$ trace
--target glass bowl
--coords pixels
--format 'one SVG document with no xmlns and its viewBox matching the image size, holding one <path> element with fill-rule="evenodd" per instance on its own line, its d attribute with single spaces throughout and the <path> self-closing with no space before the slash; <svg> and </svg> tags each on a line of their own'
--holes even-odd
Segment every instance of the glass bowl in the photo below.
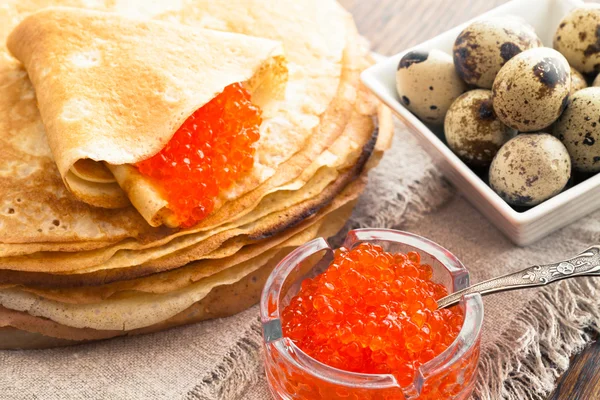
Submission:
<svg viewBox="0 0 600 400">
<path fill-rule="evenodd" d="M 316 276 L 327 268 L 333 258 L 333 250 L 325 239 L 317 238 L 296 249 L 280 262 L 268 278 L 261 297 L 260 308 L 263 333 L 265 370 L 271 393 L 276 400 L 308 399 L 312 400 L 423 399 L 467 399 L 473 390 L 479 357 L 481 328 L 483 320 L 483 304 L 480 294 L 464 296 L 459 305 L 464 314 L 464 324 L 455 341 L 442 353 L 418 369 L 413 382 L 409 386 L 401 387 L 392 374 L 362 374 L 345 371 L 328 366 L 307 355 L 288 338 L 283 336 L 280 313 L 299 290 L 301 282 L 306 278 Z M 413 234 L 399 231 L 378 229 L 362 229 L 349 232 L 343 246 L 350 249 L 364 242 L 380 245 L 388 252 L 400 252 L 417 251 L 421 256 L 421 261 L 433 267 L 433 280 L 444 285 L 450 293 L 469 286 L 469 275 L 467 270 L 453 254 L 433 242 Z"/>
</svg>

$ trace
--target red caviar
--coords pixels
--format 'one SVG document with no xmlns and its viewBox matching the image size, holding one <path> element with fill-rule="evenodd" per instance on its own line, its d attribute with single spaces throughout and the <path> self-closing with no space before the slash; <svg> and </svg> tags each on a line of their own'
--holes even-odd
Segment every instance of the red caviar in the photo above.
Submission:
<svg viewBox="0 0 600 400">
<path fill-rule="evenodd" d="M 337 250 L 333 262 L 324 273 L 314 278 L 303 281 L 299 292 L 281 314 L 283 333 L 308 355 L 328 365 L 353 372 L 393 374 L 401 386 L 410 385 L 418 368 L 444 351 L 456 338 L 463 324 L 463 316 L 459 307 L 437 310 L 436 300 L 448 294 L 445 287 L 432 281 L 432 267 L 421 263 L 419 254 L 414 252 L 392 254 L 375 245 L 364 243 L 352 250 L 342 248 Z"/>
<path fill-rule="evenodd" d="M 253 166 L 255 149 L 253 145 L 259 138 L 259 127 L 262 121 L 260 108 L 252 103 L 250 94 L 239 82 L 226 87 L 223 92 L 192 114 L 181 126 L 169 142 L 158 154 L 136 165 L 141 173 L 159 182 L 159 188 L 169 203 L 169 207 L 175 214 L 183 227 L 193 226 L 213 211 L 215 199 L 221 191 L 228 188 Z"/>
</svg>

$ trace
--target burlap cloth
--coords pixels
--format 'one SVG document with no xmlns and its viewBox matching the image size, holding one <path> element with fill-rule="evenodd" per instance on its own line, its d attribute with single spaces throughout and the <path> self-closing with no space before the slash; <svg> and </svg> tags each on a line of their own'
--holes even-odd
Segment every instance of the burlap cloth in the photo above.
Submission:
<svg viewBox="0 0 600 400">
<path fill-rule="evenodd" d="M 256 400 L 269 398 L 261 363 L 261 340 L 258 310 L 256 306 L 236 316 L 140 337 L 115 339 L 98 343 L 45 351 L 0 351 L 0 399 L 239 399 Z M 474 282 L 519 269 L 534 263 L 549 262 L 573 254 L 591 244 L 600 242 L 600 213 L 596 213 L 526 248 L 515 247 L 448 184 L 404 127 L 398 127 L 393 147 L 376 170 L 371 172 L 370 183 L 355 212 L 351 225 L 398 228 L 418 233 L 441 244 L 458 256 L 469 269 Z M 570 356 L 590 341 L 589 330 L 597 330 L 600 319 L 600 280 L 583 278 L 553 285 L 543 289 L 498 294 L 485 298 L 485 320 L 479 378 L 475 397 L 479 399 L 542 399 L 553 389 L 557 376 L 568 367 Z"/>
</svg>

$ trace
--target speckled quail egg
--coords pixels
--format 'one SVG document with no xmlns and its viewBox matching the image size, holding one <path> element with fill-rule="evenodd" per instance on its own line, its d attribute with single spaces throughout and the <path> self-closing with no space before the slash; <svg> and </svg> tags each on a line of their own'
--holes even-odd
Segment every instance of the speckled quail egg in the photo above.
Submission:
<svg viewBox="0 0 600 400">
<path fill-rule="evenodd" d="M 438 125 L 443 124 L 445 115 L 452 102 L 467 89 L 466 84 L 461 80 L 456 72 L 450 55 L 438 50 L 428 51 L 412 51 L 403 56 L 399 63 L 396 75 L 397 91 L 401 101 L 407 108 L 425 122 Z"/>
<path fill-rule="evenodd" d="M 572 67 L 571 68 L 571 88 L 570 95 L 571 95 L 580 90 L 588 87 L 587 82 L 585 78 L 582 74 Z"/>
<path fill-rule="evenodd" d="M 579 71 L 583 73 L 600 72 L 600 5 L 594 4 L 586 4 L 585 6 L 574 9 L 565 16 L 560 23 L 554 36 L 553 43 L 553 47 L 564 55 L 572 66 Z"/>
<path fill-rule="evenodd" d="M 453 56 L 457 71 L 463 80 L 470 84 L 483 88 L 491 88 L 496 75 L 504 64 L 513 57 L 525 50 L 543 46 L 532 27 L 519 18 L 507 16 L 503 17 L 491 18 L 474 22 L 462 31 L 454 43 Z"/>
<path fill-rule="evenodd" d="M 567 104 L 571 85 L 570 67 L 566 59 L 555 50 L 548 48 L 536 48 L 522 52 L 507 62 L 502 68 L 495 79 L 493 87 L 493 101 L 494 109 L 499 119 L 507 125 L 522 132 L 538 131 L 551 125 L 561 114 Z"/>
<path fill-rule="evenodd" d="M 598 74 L 593 81 L 592 84 L 593 87 L 600 87 L 600 74 Z"/>
<path fill-rule="evenodd" d="M 483 89 L 477 89 L 465 93 L 455 100 L 446 114 L 444 129 L 447 144 L 463 161 L 475 166 L 488 166 L 501 146 L 513 137 L 517 132 L 503 124 L 495 115 L 492 104 L 492 91 Z"/>
<path fill-rule="evenodd" d="M 560 139 L 567 149 L 572 158 L 573 169 L 584 172 L 600 172 L 600 87 L 591 87 L 579 91 L 572 96 L 567 107 L 564 112 L 553 127 L 553 134 Z"/>
<path fill-rule="evenodd" d="M 492 189 L 509 204 L 517 206 L 531 206 L 536 205 L 552 197 L 561 192 L 569 180 L 571 172 L 571 161 L 566 148 L 557 138 L 548 134 L 520 134 L 506 143 L 498 152 L 491 164 L 489 174 L 489 182 Z"/>
</svg>

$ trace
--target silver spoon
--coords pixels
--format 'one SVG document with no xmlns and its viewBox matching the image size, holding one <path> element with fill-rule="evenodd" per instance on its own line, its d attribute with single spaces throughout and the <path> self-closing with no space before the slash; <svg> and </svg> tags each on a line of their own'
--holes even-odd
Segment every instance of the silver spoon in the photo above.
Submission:
<svg viewBox="0 0 600 400">
<path fill-rule="evenodd" d="M 457 304 L 463 295 L 473 293 L 479 293 L 482 295 L 504 291 L 522 289 L 546 285 L 563 279 L 581 276 L 600 276 L 600 246 L 593 246 L 573 258 L 555 263 L 544 265 L 538 265 L 527 268 L 523 270 L 481 282 L 464 289 L 451 294 L 437 301 L 438 308 L 445 308 Z"/>
</svg>

